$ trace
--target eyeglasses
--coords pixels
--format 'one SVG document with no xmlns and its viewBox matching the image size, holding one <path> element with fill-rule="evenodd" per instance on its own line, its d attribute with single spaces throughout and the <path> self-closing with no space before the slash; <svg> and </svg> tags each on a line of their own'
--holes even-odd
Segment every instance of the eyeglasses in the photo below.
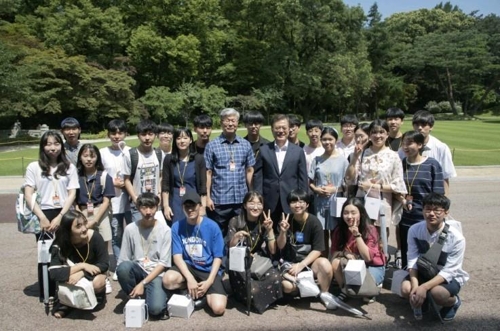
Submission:
<svg viewBox="0 0 500 331">
<path fill-rule="evenodd" d="M 446 210 L 442 208 L 424 207 L 423 211 L 428 214 L 428 213 L 432 212 L 436 215 L 439 215 L 441 214 Z"/>
<path fill-rule="evenodd" d="M 343 127 L 341 128 L 353 128 L 357 127 L 353 124 L 345 124 L 341 126 Z"/>
<path fill-rule="evenodd" d="M 247 207 L 252 209 L 255 208 L 263 208 L 263 204 L 261 203 L 247 203 Z"/>
</svg>

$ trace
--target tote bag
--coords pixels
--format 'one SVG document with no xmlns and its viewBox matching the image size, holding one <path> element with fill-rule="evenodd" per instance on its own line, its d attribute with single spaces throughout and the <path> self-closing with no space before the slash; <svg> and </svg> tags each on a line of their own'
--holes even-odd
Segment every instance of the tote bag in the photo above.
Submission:
<svg viewBox="0 0 500 331">
<path fill-rule="evenodd" d="M 97 304 L 97 300 L 94 289 L 93 283 L 85 278 L 81 278 L 75 285 L 73 285 L 66 283 L 58 283 L 58 298 L 61 304 L 71 307 L 84 310 L 91 310 L 95 308 Z M 68 266 L 72 267 L 75 264 L 69 259 L 67 259 Z"/>
</svg>

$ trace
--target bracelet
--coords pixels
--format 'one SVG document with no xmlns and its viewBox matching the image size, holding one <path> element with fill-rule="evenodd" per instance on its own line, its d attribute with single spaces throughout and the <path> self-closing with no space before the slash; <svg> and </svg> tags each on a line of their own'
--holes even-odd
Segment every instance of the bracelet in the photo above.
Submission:
<svg viewBox="0 0 500 331">
<path fill-rule="evenodd" d="M 275 240 L 275 239 L 274 235 L 273 237 L 269 237 L 268 236 L 267 241 L 271 241 Z"/>
<path fill-rule="evenodd" d="M 353 236 L 356 238 L 362 237 L 361 236 L 361 234 L 357 233 L 359 234 Z"/>
</svg>

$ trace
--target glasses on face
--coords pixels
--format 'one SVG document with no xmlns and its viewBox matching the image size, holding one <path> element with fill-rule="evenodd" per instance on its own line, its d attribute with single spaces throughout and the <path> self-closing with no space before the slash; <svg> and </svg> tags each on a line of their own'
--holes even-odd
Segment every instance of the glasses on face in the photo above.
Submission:
<svg viewBox="0 0 500 331">
<path fill-rule="evenodd" d="M 251 209 L 257 208 L 258 209 L 259 209 L 263 208 L 263 204 L 261 203 L 247 203 L 247 207 Z"/>
<path fill-rule="evenodd" d="M 305 205 L 306 203 L 306 202 L 302 200 L 298 200 L 296 201 L 292 201 L 291 200 L 290 205 Z"/>
<path fill-rule="evenodd" d="M 356 127 L 354 124 L 346 124 L 342 125 L 342 128 L 352 129 Z"/>
<path fill-rule="evenodd" d="M 446 210 L 442 208 L 432 207 L 424 207 L 423 212 L 424 210 L 424 213 L 428 214 L 432 212 L 436 215 L 440 215 L 441 214 Z"/>
</svg>

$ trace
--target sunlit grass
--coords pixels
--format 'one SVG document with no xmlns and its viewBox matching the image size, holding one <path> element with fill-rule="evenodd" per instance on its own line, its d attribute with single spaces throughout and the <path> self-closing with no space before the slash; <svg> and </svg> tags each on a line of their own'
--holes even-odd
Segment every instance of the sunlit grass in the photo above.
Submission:
<svg viewBox="0 0 500 331">
<path fill-rule="evenodd" d="M 500 141 L 499 137 L 500 125 L 500 120 L 492 118 L 485 121 L 437 121 L 432 132 L 433 135 L 447 144 L 452 152 L 455 166 L 500 165 Z M 19 176 L 23 175 L 27 165 L 38 158 L 38 146 L 33 146 L 27 147 L 23 146 L 18 150 L 0 152 L 0 176 Z M 272 141 L 272 134 L 269 127 L 262 127 L 261 134 L 268 139 Z M 299 139 L 307 143 L 308 139 L 303 125 L 299 133 Z M 137 146 L 138 142 L 137 138 L 132 137 L 127 139 L 128 146 Z M 405 121 L 403 125 L 403 131 L 412 130 L 411 121 Z M 100 148 L 109 145 L 109 141 L 95 143 Z M 246 135 L 246 130 L 241 126 L 237 133 L 242 136 Z M 217 136 L 220 131 L 213 130 L 212 138 Z M 340 132 L 339 124 L 334 125 Z"/>
</svg>

